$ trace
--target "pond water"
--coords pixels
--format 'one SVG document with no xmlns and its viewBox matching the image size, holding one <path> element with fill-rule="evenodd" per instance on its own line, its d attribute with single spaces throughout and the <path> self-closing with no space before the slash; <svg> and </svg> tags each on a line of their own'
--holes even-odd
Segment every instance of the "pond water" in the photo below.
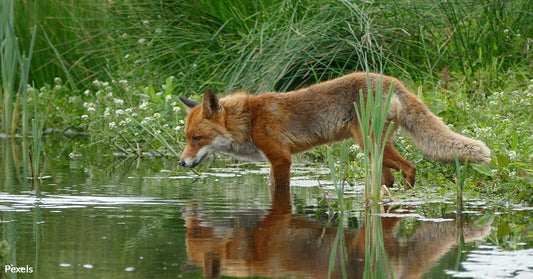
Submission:
<svg viewBox="0 0 533 279">
<path fill-rule="evenodd" d="M 47 140 L 44 178 L 32 186 L 19 140 L 2 139 L 0 175 L 0 278 L 214 278 L 218 277 L 327 278 L 331 251 L 340 228 L 344 243 L 347 276 L 357 279 L 363 275 L 365 258 L 365 214 L 363 204 L 363 186 L 347 186 L 345 199 L 349 210 L 343 214 L 334 214 L 327 205 L 335 202 L 335 194 L 326 169 L 310 165 L 295 165 L 291 188 L 271 199 L 267 186 L 268 164 L 241 164 L 230 161 L 217 160 L 199 176 L 177 167 L 177 160 L 170 158 L 132 158 L 102 155 L 95 152 L 80 156 L 71 142 Z M 465 213 L 458 215 L 453 199 L 424 199 L 411 197 L 384 204 L 378 216 L 381 220 L 388 263 L 396 278 L 533 278 L 533 208 L 522 206 L 496 206 L 482 200 L 464 200 Z M 341 276 L 338 262 L 333 277 Z"/>
</svg>

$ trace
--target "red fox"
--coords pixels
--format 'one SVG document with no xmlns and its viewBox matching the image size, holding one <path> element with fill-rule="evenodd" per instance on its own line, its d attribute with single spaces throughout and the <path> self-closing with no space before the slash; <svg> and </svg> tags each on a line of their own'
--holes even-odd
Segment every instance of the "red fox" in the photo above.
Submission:
<svg viewBox="0 0 533 279">
<path fill-rule="evenodd" d="M 214 152 L 226 152 L 242 158 L 257 160 L 267 159 L 271 164 L 269 183 L 276 188 L 290 185 L 290 177 L 291 155 L 322 144 L 353 138 L 362 146 L 362 135 L 356 114 L 354 103 L 359 107 L 360 101 L 360 89 L 366 97 L 368 76 L 373 88 L 380 75 L 362 72 L 356 72 L 332 80 L 316 84 L 309 87 L 284 93 L 268 93 L 257 95 L 249 95 L 242 91 L 231 94 L 221 99 L 210 89 L 205 91 L 201 104 L 182 97 L 179 98 L 189 111 L 185 126 L 186 144 L 179 163 L 183 167 L 194 168 Z M 455 149 L 459 160 L 490 164 L 490 151 L 484 143 L 453 132 L 414 94 L 409 92 L 397 79 L 389 76 L 383 76 L 383 91 L 389 93 L 389 88 L 394 80 L 393 95 L 388 109 L 386 128 L 391 122 L 402 127 L 411 134 L 417 147 L 427 156 L 443 162 L 453 162 Z M 391 169 L 401 171 L 405 180 L 404 187 L 409 188 L 414 185 L 416 168 L 413 164 L 398 155 L 388 137 L 385 143 L 382 184 L 392 186 L 394 179 Z"/>
</svg>

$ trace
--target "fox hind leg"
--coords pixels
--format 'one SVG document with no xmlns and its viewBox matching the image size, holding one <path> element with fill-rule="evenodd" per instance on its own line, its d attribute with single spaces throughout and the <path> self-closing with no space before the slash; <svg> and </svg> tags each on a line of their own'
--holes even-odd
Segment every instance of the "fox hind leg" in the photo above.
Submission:
<svg viewBox="0 0 533 279">
<path fill-rule="evenodd" d="M 391 168 L 402 172 L 402 176 L 403 176 L 405 180 L 404 184 L 404 188 L 407 189 L 414 187 L 415 179 L 416 169 L 415 165 L 401 157 L 394 148 L 390 140 L 387 140 L 384 151 L 383 158 L 383 165 L 384 169 L 387 168 Z"/>
<path fill-rule="evenodd" d="M 394 175 L 390 169 L 390 168 L 384 166 L 382 170 L 382 180 L 381 184 L 386 186 L 390 188 L 391 187 L 393 186 L 395 179 Z"/>
<path fill-rule="evenodd" d="M 407 189 L 411 188 L 414 184 L 415 180 L 416 167 L 410 162 L 401 157 L 396 151 L 391 143 L 390 139 L 387 139 L 384 150 L 383 159 L 382 180 L 382 184 L 391 187 L 394 183 L 394 176 L 390 169 L 401 171 L 404 178 L 405 179 L 404 188 Z M 353 136 L 358 143 L 363 150 L 363 137 L 359 126 L 354 124 L 351 129 Z"/>
</svg>

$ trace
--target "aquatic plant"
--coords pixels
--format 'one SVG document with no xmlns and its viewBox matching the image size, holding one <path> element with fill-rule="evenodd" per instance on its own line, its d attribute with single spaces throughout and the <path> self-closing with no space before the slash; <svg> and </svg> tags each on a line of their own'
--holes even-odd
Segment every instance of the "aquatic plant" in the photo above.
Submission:
<svg viewBox="0 0 533 279">
<path fill-rule="evenodd" d="M 33 27 L 31 41 L 29 47 L 29 54 L 26 54 L 20 50 L 18 39 L 15 33 L 14 12 L 14 1 L 8 0 L 0 3 L 1 18 L 0 23 L 0 64 L 2 80 L 2 84 L 0 91 L 3 98 L 2 106 L 0 106 L 2 113 L 2 131 L 4 134 L 15 135 L 17 128 L 17 118 L 19 114 L 19 103 L 22 103 L 22 134 L 26 136 L 28 132 L 29 111 L 28 106 L 27 86 L 29 79 L 30 67 L 36 36 L 36 26 Z"/>
</svg>

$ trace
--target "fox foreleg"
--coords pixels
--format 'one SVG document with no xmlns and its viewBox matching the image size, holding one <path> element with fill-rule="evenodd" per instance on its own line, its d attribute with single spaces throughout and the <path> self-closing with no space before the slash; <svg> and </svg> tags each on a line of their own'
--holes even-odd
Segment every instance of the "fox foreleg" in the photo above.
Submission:
<svg viewBox="0 0 533 279">
<path fill-rule="evenodd" d="M 292 162 L 291 154 L 288 150 L 286 151 L 278 144 L 273 146 L 279 147 L 276 149 L 263 149 L 261 150 L 270 163 L 271 167 L 268 183 L 271 188 L 288 187 L 290 183 L 290 169 Z"/>
<path fill-rule="evenodd" d="M 272 187 L 287 187 L 290 183 L 290 172 L 291 160 L 290 156 L 288 157 L 280 157 L 273 160 L 268 159 L 271 163 L 271 169 L 269 179 L 269 185 Z"/>
</svg>

